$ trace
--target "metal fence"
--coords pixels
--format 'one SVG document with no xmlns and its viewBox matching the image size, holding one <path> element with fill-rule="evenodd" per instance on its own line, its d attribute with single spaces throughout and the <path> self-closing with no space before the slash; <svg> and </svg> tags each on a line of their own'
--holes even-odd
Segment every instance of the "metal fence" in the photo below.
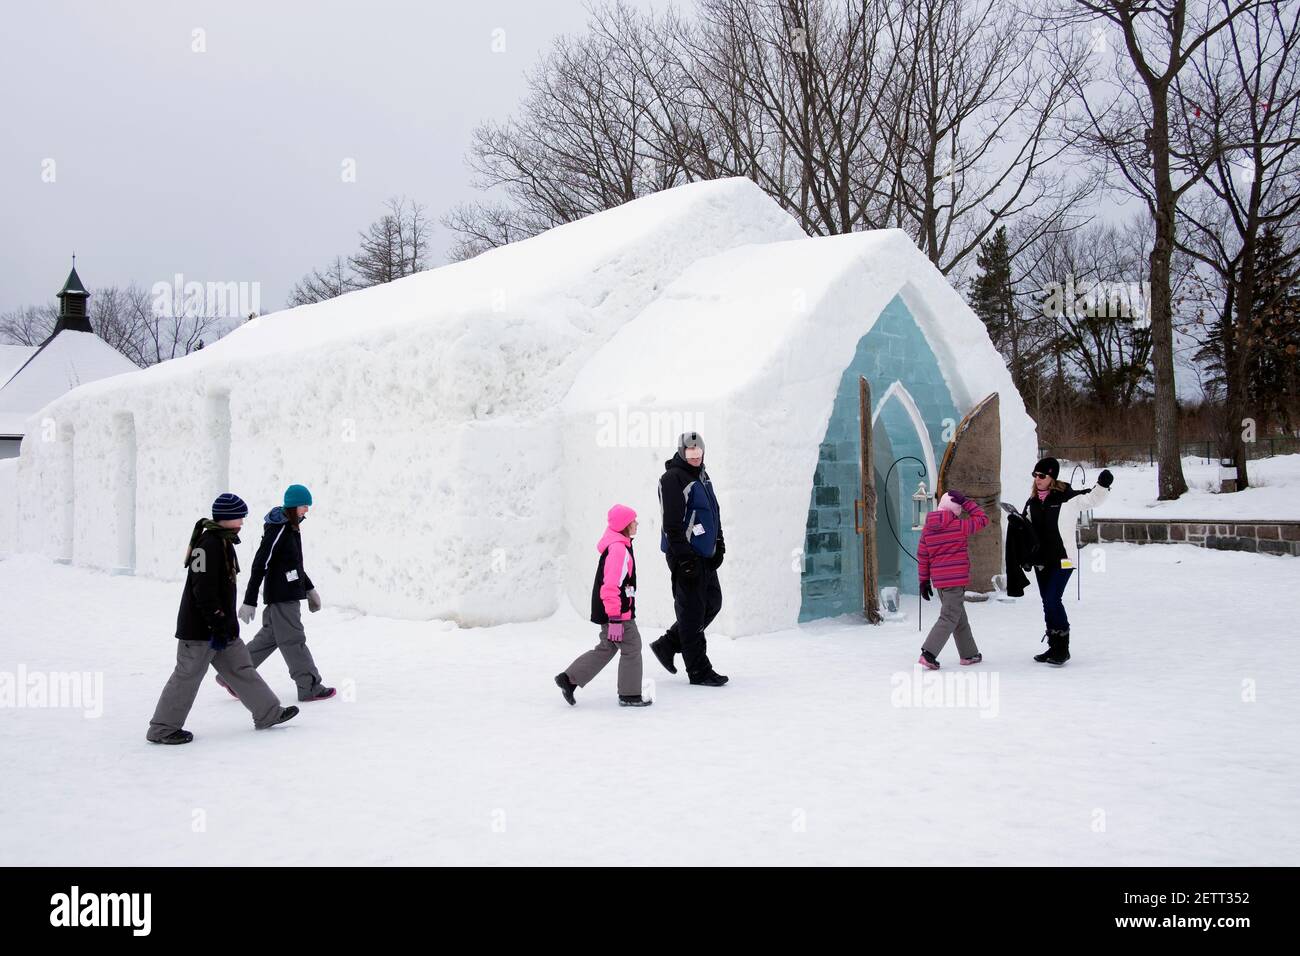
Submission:
<svg viewBox="0 0 1300 956">
<path fill-rule="evenodd" d="M 1146 462 L 1154 465 L 1156 446 L 1152 442 L 1097 442 L 1088 444 L 1039 446 L 1039 457 L 1052 457 L 1073 461 L 1087 461 L 1096 465 Z M 1246 445 L 1247 459 L 1252 460 L 1300 452 L 1300 437 L 1290 436 L 1261 437 Z M 1193 440 L 1180 443 L 1181 457 L 1198 457 L 1211 464 L 1218 461 L 1219 445 L 1216 439 Z"/>
</svg>

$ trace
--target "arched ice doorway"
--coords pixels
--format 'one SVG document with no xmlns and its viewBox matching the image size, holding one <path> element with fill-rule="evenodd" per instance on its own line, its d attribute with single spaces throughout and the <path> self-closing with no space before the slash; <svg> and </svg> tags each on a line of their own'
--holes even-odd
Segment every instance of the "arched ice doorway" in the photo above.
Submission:
<svg viewBox="0 0 1300 956">
<path fill-rule="evenodd" d="M 800 621 L 864 612 L 871 570 L 877 587 L 894 586 L 914 594 L 917 588 L 914 556 L 919 535 L 912 530 L 912 495 L 921 479 L 933 491 L 946 433 L 961 419 L 935 356 L 902 297 L 894 298 L 859 342 L 838 387 L 813 476 L 802 566 Z M 924 463 L 924 478 L 915 462 L 900 460 L 911 456 Z M 870 487 L 864 487 L 862 475 L 871 475 Z"/>
</svg>

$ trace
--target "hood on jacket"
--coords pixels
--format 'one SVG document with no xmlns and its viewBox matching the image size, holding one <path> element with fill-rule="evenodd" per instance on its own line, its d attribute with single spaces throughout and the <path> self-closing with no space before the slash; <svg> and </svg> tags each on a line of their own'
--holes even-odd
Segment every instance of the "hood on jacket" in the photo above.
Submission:
<svg viewBox="0 0 1300 956">
<path fill-rule="evenodd" d="M 959 521 L 960 518 L 947 509 L 936 509 L 928 512 L 925 521 L 925 529 L 941 530 L 950 524 Z"/>
<path fill-rule="evenodd" d="M 631 539 L 620 531 L 607 528 L 596 547 L 598 553 L 603 553 L 613 542 L 621 542 L 627 546 L 631 546 Z"/>
<path fill-rule="evenodd" d="M 288 516 L 285 514 L 282 506 L 274 506 L 267 514 L 264 518 L 264 523 L 275 525 L 284 524 L 288 523 Z"/>
<path fill-rule="evenodd" d="M 673 468 L 679 468 L 684 470 L 694 477 L 698 477 L 704 466 L 702 458 L 700 466 L 693 466 L 678 452 L 670 459 L 665 462 L 665 470 L 669 470 Z"/>
</svg>

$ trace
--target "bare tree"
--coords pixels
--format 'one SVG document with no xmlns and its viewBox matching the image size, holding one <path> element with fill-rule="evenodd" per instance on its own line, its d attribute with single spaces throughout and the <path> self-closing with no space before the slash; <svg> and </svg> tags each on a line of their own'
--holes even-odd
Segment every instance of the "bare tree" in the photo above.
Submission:
<svg viewBox="0 0 1300 956">
<path fill-rule="evenodd" d="M 56 305 L 48 304 L 39 306 L 31 305 L 15 309 L 0 315 L 0 340 L 7 344 L 31 346 L 38 346 L 44 342 L 53 331 L 58 317 L 58 309 Z"/>
<path fill-rule="evenodd" d="M 1043 321 L 1053 324 L 1055 349 L 1082 383 L 1085 396 L 1095 405 L 1107 408 L 1128 408 L 1139 398 L 1150 375 L 1151 331 L 1145 314 L 1148 306 L 1145 253 L 1152 240 L 1141 222 L 1119 226 L 1096 224 L 1051 234 L 1040 239 L 1032 247 L 1034 264 L 1027 285 L 1035 290 L 1036 306 Z"/>
<path fill-rule="evenodd" d="M 896 173 L 896 189 L 903 223 L 925 253 L 946 274 L 960 267 L 1001 222 L 1016 221 L 1020 249 L 1055 229 L 1096 191 L 1096 179 L 1071 168 L 1061 160 L 1080 135 L 1064 122 L 1075 89 L 1084 81 L 1087 48 L 1076 35 L 1049 32 L 998 0 L 905 0 L 888 22 L 894 47 L 909 51 L 908 69 L 890 72 L 900 110 L 892 111 L 889 165 Z"/>
<path fill-rule="evenodd" d="M 336 256 L 324 270 L 314 269 L 294 285 L 285 304 L 291 307 L 323 301 L 350 291 L 388 282 L 428 269 L 430 223 L 424 205 L 403 197 L 392 197 L 385 202 L 386 212 L 360 233 L 358 252 L 346 257 Z"/>
<path fill-rule="evenodd" d="M 594 7 L 586 36 L 560 40 L 529 77 L 529 90 L 514 119 L 478 128 L 468 159 L 480 188 L 498 191 L 504 201 L 456 207 L 442 221 L 461 237 L 452 255 L 461 257 L 688 180 L 732 176 L 750 177 L 815 236 L 886 227 L 906 228 L 944 272 L 960 268 L 998 224 L 1019 215 L 1026 238 L 1049 228 L 1093 187 L 1083 177 L 1068 178 L 1058 160 L 1070 142 L 1062 118 L 1071 91 L 1066 77 L 1083 62 L 1080 47 L 1047 46 L 1032 21 L 997 12 L 994 0 L 700 0 L 692 15 L 644 13 L 617 2 Z"/>
<path fill-rule="evenodd" d="M 344 257 L 338 255 L 324 271 L 315 269 L 296 284 L 291 291 L 287 301 L 289 308 L 322 301 L 336 297 L 359 287 Z"/>
<path fill-rule="evenodd" d="M 124 354 L 141 366 L 153 365 L 196 351 L 226 334 L 239 321 L 209 314 L 206 304 L 186 295 L 183 289 L 171 289 L 166 293 L 147 290 L 132 283 L 124 290 L 124 311 L 136 329 L 132 343 L 135 354 L 129 351 Z"/>
<path fill-rule="evenodd" d="M 1159 499 L 1176 499 L 1188 489 L 1181 465 L 1177 400 L 1174 375 L 1172 269 L 1179 201 L 1204 178 L 1213 156 L 1191 157 L 1177 153 L 1172 125 L 1180 122 L 1172 107 L 1176 99 L 1175 82 L 1201 48 L 1248 9 L 1260 6 L 1263 0 L 1076 0 L 1071 6 L 1048 17 L 1063 25 L 1107 24 L 1120 39 L 1120 51 L 1113 59 L 1114 72 L 1104 83 L 1106 92 L 1100 99 L 1077 87 L 1087 121 L 1080 125 L 1081 141 L 1103 157 L 1109 171 L 1117 174 L 1120 187 L 1144 201 L 1154 224 L 1154 239 L 1149 260 L 1155 422 Z"/>
<path fill-rule="evenodd" d="M 126 287 L 108 286 L 90 290 L 89 320 L 94 333 L 141 368 L 186 354 L 214 341 L 229 331 L 233 323 L 206 311 L 207 304 L 186 296 L 184 291 L 163 285 L 169 292 L 156 294 L 131 282 Z M 13 344 L 40 345 L 53 333 L 58 317 L 58 307 L 54 305 L 27 306 L 0 317 L 0 338 Z"/>
<path fill-rule="evenodd" d="M 1216 273 L 1224 293 L 1223 310 L 1212 327 L 1219 339 L 1212 349 L 1221 368 L 1224 390 L 1223 453 L 1230 452 L 1236 463 L 1238 490 L 1249 487 L 1245 433 L 1249 387 L 1247 372 L 1256 349 L 1269 339 L 1255 328 L 1271 308 L 1275 311 L 1297 276 L 1297 245 L 1289 240 L 1300 224 L 1300 6 L 1293 4 L 1289 10 L 1280 6 L 1251 7 L 1197 51 L 1185 76 L 1176 77 L 1173 90 L 1185 122 L 1177 142 L 1190 161 L 1209 170 L 1198 192 L 1180 211 L 1188 230 L 1177 246 Z M 1269 263 L 1276 281 L 1268 292 L 1260 289 L 1260 246 L 1267 234 L 1283 252 Z"/>
<path fill-rule="evenodd" d="M 348 259 L 359 288 L 389 282 L 424 270 L 427 266 L 428 223 L 425 209 L 421 204 L 396 197 L 386 201 L 387 212 L 372 224 L 360 237 L 360 250 Z"/>
</svg>

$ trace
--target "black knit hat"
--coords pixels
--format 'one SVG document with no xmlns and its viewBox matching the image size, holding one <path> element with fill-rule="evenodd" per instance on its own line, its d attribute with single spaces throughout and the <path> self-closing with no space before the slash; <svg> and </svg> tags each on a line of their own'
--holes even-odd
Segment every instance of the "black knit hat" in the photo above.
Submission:
<svg viewBox="0 0 1300 956">
<path fill-rule="evenodd" d="M 232 493 L 223 493 L 214 500 L 212 507 L 212 515 L 214 521 L 228 520 L 246 517 L 249 510 L 245 502 L 239 497 Z"/>
<path fill-rule="evenodd" d="M 1057 459 L 1051 457 L 1047 457 L 1040 460 L 1034 467 L 1034 472 L 1048 474 L 1052 479 L 1057 479 L 1059 475 L 1059 463 Z"/>
</svg>

